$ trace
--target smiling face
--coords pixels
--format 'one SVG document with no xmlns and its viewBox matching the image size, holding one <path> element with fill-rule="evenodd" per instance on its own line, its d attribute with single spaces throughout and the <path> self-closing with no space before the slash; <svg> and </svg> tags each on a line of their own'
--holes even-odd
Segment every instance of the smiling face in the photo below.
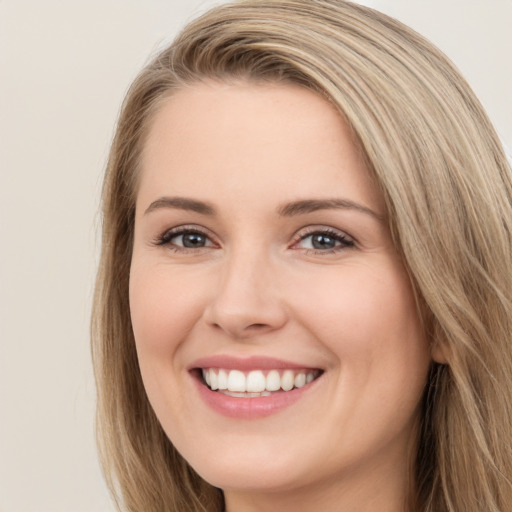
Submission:
<svg viewBox="0 0 512 512">
<path fill-rule="evenodd" d="M 327 102 L 309 90 L 289 85 L 274 85 L 201 83 L 175 92 L 162 106 L 151 125 L 143 155 L 136 209 L 135 235 L 130 278 L 131 315 L 142 376 L 148 397 L 163 427 L 175 447 L 205 480 L 224 489 L 229 504 L 244 496 L 267 492 L 302 494 L 321 489 L 324 496 L 350 482 L 361 500 L 402 499 L 413 454 L 421 397 L 430 361 L 429 350 L 420 323 L 410 282 L 387 229 L 384 204 L 342 119 Z"/>
</svg>

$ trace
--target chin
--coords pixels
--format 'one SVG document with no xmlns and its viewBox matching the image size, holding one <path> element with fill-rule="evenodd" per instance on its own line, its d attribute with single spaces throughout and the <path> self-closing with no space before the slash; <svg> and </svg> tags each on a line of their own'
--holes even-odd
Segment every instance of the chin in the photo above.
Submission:
<svg viewBox="0 0 512 512">
<path fill-rule="evenodd" d="M 290 472 L 288 467 L 284 467 L 274 466 L 267 461 L 264 464 L 260 463 L 256 465 L 244 463 L 227 465 L 221 464 L 214 467 L 203 465 L 196 470 L 201 477 L 210 484 L 224 490 L 228 490 L 271 492 L 290 490 L 302 483 L 299 475 Z"/>
<path fill-rule="evenodd" d="M 263 447 L 258 443 L 253 443 L 254 449 L 249 451 L 245 442 L 243 446 L 234 442 L 229 450 L 221 450 L 225 453 L 219 453 L 220 450 L 212 450 L 206 449 L 200 453 L 192 454 L 187 454 L 187 461 L 200 476 L 211 485 L 223 489 L 235 489 L 249 491 L 274 491 L 287 490 L 299 484 L 305 484 L 305 474 L 317 474 L 317 472 L 306 471 L 305 468 L 317 466 L 313 460 L 308 464 L 304 457 L 288 450 L 276 451 L 274 442 L 272 446 Z M 297 462 L 302 460 L 303 464 Z"/>
</svg>

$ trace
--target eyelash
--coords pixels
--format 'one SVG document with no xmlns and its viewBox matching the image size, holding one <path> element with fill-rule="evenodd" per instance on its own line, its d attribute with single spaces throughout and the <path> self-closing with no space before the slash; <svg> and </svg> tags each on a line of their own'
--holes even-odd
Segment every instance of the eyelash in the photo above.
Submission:
<svg viewBox="0 0 512 512">
<path fill-rule="evenodd" d="M 191 251 L 195 251 L 213 246 L 215 246 L 207 232 L 196 227 L 188 226 L 181 226 L 164 232 L 153 241 L 154 246 L 165 246 L 171 251 L 185 253 Z M 329 228 L 321 227 L 323 228 L 311 228 L 298 234 L 293 240 L 292 247 L 312 236 L 319 235 L 332 239 L 334 242 L 339 244 L 332 248 L 328 249 L 319 249 L 311 248 L 304 249 L 307 254 L 318 254 L 323 255 L 336 253 L 340 251 L 355 247 L 355 241 L 345 233 Z M 181 246 L 171 243 L 171 240 L 187 234 L 195 234 L 203 236 L 210 241 L 212 245 L 194 248 Z"/>
<path fill-rule="evenodd" d="M 319 254 L 323 255 L 328 254 L 334 254 L 338 252 L 352 248 L 355 246 L 355 241 L 348 235 L 340 231 L 329 228 L 321 227 L 323 228 L 309 228 L 305 231 L 298 234 L 293 243 L 295 245 L 315 235 L 320 235 L 331 239 L 336 243 L 340 244 L 330 249 L 305 249 L 308 254 Z"/>
<path fill-rule="evenodd" d="M 173 244 L 171 240 L 177 237 L 188 234 L 195 234 L 203 236 L 209 240 L 211 240 L 209 235 L 204 231 L 196 227 L 186 226 L 182 226 L 169 230 L 165 232 L 156 239 L 153 243 L 157 246 L 166 246 L 170 250 L 177 252 L 181 252 L 196 251 L 199 249 L 203 249 L 205 247 L 194 248 L 190 248 Z"/>
</svg>

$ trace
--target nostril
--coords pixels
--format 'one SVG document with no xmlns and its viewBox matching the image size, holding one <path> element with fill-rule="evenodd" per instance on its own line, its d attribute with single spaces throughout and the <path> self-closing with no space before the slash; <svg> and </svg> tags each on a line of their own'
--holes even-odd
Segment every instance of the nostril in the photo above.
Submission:
<svg viewBox="0 0 512 512">
<path fill-rule="evenodd" d="M 229 303 L 223 303 L 221 299 L 213 301 L 205 310 L 204 317 L 206 324 L 212 327 L 217 331 L 221 330 L 235 338 L 245 338 L 273 331 L 280 328 L 286 323 L 287 315 L 282 303 L 277 300 L 273 302 L 266 300 L 254 304 L 244 301 L 234 299 Z"/>
</svg>

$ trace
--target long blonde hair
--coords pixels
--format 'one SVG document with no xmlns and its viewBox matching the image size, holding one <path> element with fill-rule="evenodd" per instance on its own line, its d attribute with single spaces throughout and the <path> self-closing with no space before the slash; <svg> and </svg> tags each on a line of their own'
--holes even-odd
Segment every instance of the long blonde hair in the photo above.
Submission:
<svg viewBox="0 0 512 512">
<path fill-rule="evenodd" d="M 139 371 L 129 312 L 128 289 L 139 156 L 153 114 L 173 90 L 204 79 L 243 79 L 299 84 L 315 91 L 334 104 L 354 132 L 387 204 L 391 232 L 407 267 L 419 299 L 428 312 L 425 324 L 432 343 L 440 345 L 447 364 L 433 364 L 426 387 L 415 482 L 415 507 L 423 512 L 507 512 L 512 504 L 512 174 L 492 125 L 468 85 L 445 56 L 427 41 L 397 21 L 368 8 L 340 0 L 246 0 L 215 8 L 186 27 L 170 47 L 162 52 L 138 75 L 125 100 L 108 162 L 103 191 L 103 237 L 92 324 L 93 354 L 98 390 L 98 440 L 105 474 L 120 509 L 140 512 L 197 511 L 220 512 L 223 508 L 222 493 L 201 479 L 178 454 L 162 430 L 146 398 Z"/>
</svg>

